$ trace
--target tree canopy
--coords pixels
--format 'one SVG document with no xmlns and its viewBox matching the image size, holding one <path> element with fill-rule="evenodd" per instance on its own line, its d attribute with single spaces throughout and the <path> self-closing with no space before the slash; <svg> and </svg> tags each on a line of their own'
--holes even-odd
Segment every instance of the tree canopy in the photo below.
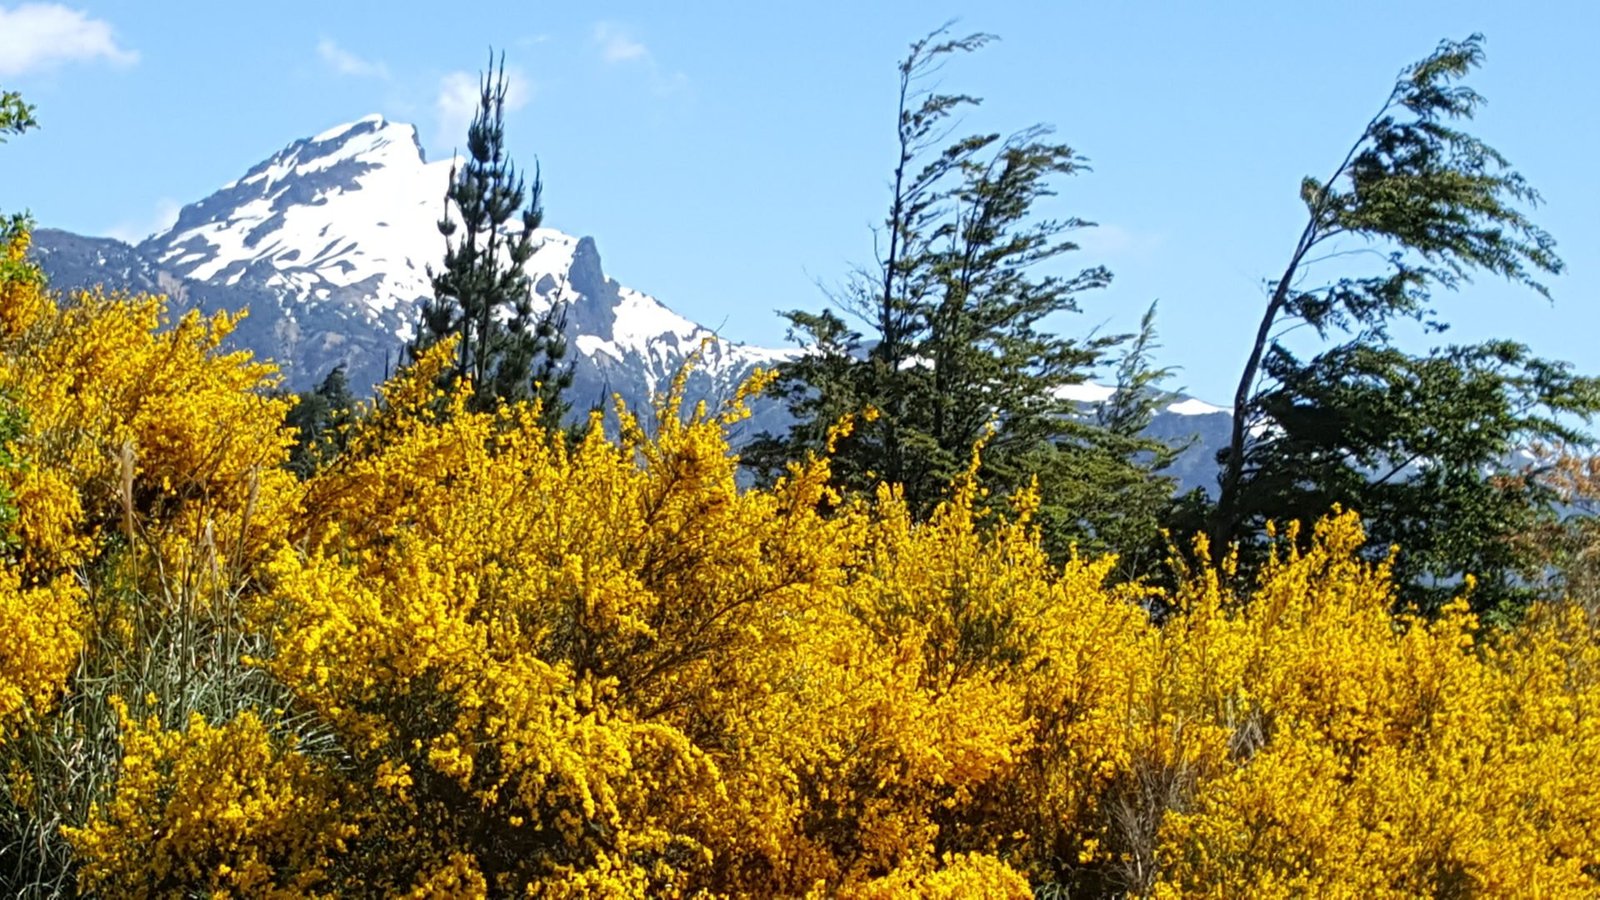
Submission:
<svg viewBox="0 0 1600 900">
<path fill-rule="evenodd" d="M 858 331 L 832 310 L 787 312 L 791 334 L 806 350 L 799 359 L 780 368 L 772 393 L 785 400 L 796 421 L 787 435 L 768 435 L 746 453 L 752 463 L 774 475 L 787 462 L 830 447 L 838 479 L 850 491 L 871 494 L 880 482 L 897 486 L 913 509 L 926 514 L 982 444 L 981 480 L 999 495 L 1039 481 L 1052 543 L 1063 551 L 1076 540 L 1105 549 L 1116 522 L 1143 517 L 1145 537 L 1154 538 L 1156 512 L 1172 486 L 1151 472 L 1166 449 L 1125 427 L 1107 427 L 1072 399 L 1071 388 L 1085 381 L 1123 337 L 1066 338 L 1052 331 L 1054 317 L 1078 311 L 1078 295 L 1107 285 L 1111 273 L 1097 265 L 1064 275 L 1052 270 L 1078 248 L 1069 235 L 1093 224 L 1076 217 L 1046 217 L 1037 207 L 1055 197 L 1061 180 L 1086 171 L 1085 159 L 1044 127 L 952 137 L 960 112 L 981 102 L 970 95 L 941 93 L 931 82 L 953 56 L 979 50 L 994 39 L 981 33 L 953 39 L 942 29 L 915 43 L 898 67 L 897 154 L 877 264 L 857 271 L 834 300 L 866 332 Z M 1155 485 L 1155 502 L 1121 490 L 1134 483 Z M 1143 382 L 1119 401 L 1126 407 L 1146 397 Z M 848 435 L 833 427 L 845 416 L 855 417 Z"/>
<path fill-rule="evenodd" d="M 1570 423 L 1600 410 L 1600 383 L 1506 341 L 1441 348 L 1421 354 L 1401 352 L 1390 337 L 1393 322 L 1412 319 L 1435 333 L 1447 327 L 1433 307 L 1438 289 L 1455 290 L 1482 272 L 1549 296 L 1541 278 L 1563 271 L 1553 239 L 1528 217 L 1540 196 L 1500 153 L 1463 128 L 1484 102 L 1463 80 L 1484 60 L 1480 35 L 1461 41 L 1445 41 L 1429 56 L 1401 72 L 1388 98 L 1326 180 L 1305 179 L 1300 192 L 1308 217 L 1284 271 L 1274 282 L 1236 392 L 1230 445 L 1221 456 L 1220 492 L 1208 523 L 1212 545 L 1258 540 L 1268 520 L 1311 520 L 1336 504 L 1358 510 L 1374 524 L 1375 552 L 1397 543 L 1416 601 L 1433 602 L 1469 572 L 1481 577 L 1480 601 L 1490 607 L 1508 600 L 1518 573 L 1509 540 L 1532 519 L 1548 513 L 1547 498 L 1508 479 L 1512 453 L 1536 439 L 1586 440 Z M 1353 246 L 1382 261 L 1375 271 L 1329 272 Z M 1283 337 L 1299 326 L 1331 346 L 1302 358 Z"/>
</svg>

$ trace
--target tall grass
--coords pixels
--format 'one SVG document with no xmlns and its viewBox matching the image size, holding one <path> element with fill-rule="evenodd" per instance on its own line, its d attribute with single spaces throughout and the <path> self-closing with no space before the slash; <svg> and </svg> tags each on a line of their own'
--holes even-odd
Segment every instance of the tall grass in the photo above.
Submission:
<svg viewBox="0 0 1600 900">
<path fill-rule="evenodd" d="M 159 542 L 142 533 L 130 511 L 121 524 L 121 533 L 108 537 L 100 559 L 80 570 L 78 577 L 87 594 L 84 650 L 65 696 L 53 711 L 26 719 L 0 748 L 0 896 L 26 898 L 70 897 L 78 894 L 73 852 L 62 835 L 63 826 L 82 826 L 115 781 L 121 758 L 119 714 L 112 698 L 120 698 L 131 719 L 155 718 L 168 728 L 181 728 L 196 712 L 211 722 L 226 721 L 245 709 L 283 711 L 277 720 L 284 729 L 308 730 L 309 719 L 290 710 L 290 696 L 249 660 L 267 655 L 266 639 L 245 627 L 243 606 L 254 585 L 233 554 L 218 551 L 213 540 L 201 540 L 203 551 L 185 566 L 163 557 Z M 132 480 L 125 478 L 121 487 L 125 509 L 131 509 Z M 314 735 L 303 735 L 302 745 L 318 743 Z"/>
</svg>

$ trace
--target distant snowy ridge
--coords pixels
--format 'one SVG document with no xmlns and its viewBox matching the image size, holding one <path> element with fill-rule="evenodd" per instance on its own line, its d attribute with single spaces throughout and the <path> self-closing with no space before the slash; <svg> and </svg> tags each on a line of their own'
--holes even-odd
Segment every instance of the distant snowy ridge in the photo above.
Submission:
<svg viewBox="0 0 1600 900">
<path fill-rule="evenodd" d="M 1053 394 L 1058 398 L 1091 405 L 1103 403 L 1111 399 L 1116 393 L 1116 387 L 1090 382 L 1083 382 L 1057 388 Z M 1161 408 L 1161 411 L 1179 416 L 1199 416 L 1230 413 L 1227 408 L 1216 406 L 1194 398 L 1185 398 L 1170 403 Z"/>
<path fill-rule="evenodd" d="M 446 246 L 436 224 L 447 211 L 445 192 L 453 160 L 427 161 L 413 126 L 370 115 L 292 143 L 204 199 L 183 207 L 173 226 L 140 242 L 134 253 L 203 305 L 225 307 L 229 295 L 247 298 L 257 322 L 251 348 L 280 362 L 292 387 L 306 388 L 342 362 L 358 387 L 371 387 L 395 367 L 418 319 L 419 303 L 433 294 L 427 267 L 439 264 Z M 536 231 L 537 250 L 525 266 L 536 290 L 536 307 L 566 303 L 575 373 L 574 404 L 582 409 L 620 393 L 633 404 L 648 401 L 692 355 L 691 399 L 717 399 L 730 394 L 755 366 L 771 366 L 795 355 L 793 351 L 754 347 L 721 339 L 644 293 L 619 285 L 604 274 L 596 242 L 550 229 Z"/>
<path fill-rule="evenodd" d="M 279 363 L 288 389 L 306 390 L 341 363 L 357 388 L 370 389 L 399 365 L 423 300 L 433 295 L 427 266 L 441 262 L 446 244 L 436 224 L 443 215 L 451 160 L 427 161 L 413 126 L 370 115 L 291 143 L 202 200 L 183 207 L 174 225 L 134 246 L 44 229 L 36 236 L 41 260 L 56 285 L 64 289 L 95 284 L 168 293 L 180 308 L 251 310 L 235 342 Z M 624 286 L 605 275 L 595 240 L 540 228 L 536 251 L 526 265 L 539 305 L 566 303 L 574 383 L 569 398 L 578 413 L 595 405 L 608 407 L 613 393 L 640 410 L 693 358 L 686 400 L 715 403 L 731 395 L 756 367 L 772 367 L 798 355 L 798 350 L 759 347 L 719 338 L 710 330 L 674 312 L 649 294 Z M 1151 433 L 1182 442 L 1199 433 L 1200 438 L 1180 463 L 1179 481 L 1186 486 L 1214 481 L 1214 446 L 1226 431 L 1227 409 L 1180 397 L 1159 412 Z M 758 400 L 754 417 L 732 436 L 735 441 L 787 427 L 787 414 L 776 402 Z M 1090 405 L 1105 401 L 1112 388 L 1083 383 L 1063 389 L 1061 396 Z"/>
</svg>

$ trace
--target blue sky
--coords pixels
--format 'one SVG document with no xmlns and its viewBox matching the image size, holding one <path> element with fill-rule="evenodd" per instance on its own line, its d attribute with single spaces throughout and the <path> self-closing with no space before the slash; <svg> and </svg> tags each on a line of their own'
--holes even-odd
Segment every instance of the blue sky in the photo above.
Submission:
<svg viewBox="0 0 1600 900">
<path fill-rule="evenodd" d="M 515 158 L 544 168 L 548 225 L 596 237 L 610 274 L 735 339 L 778 344 L 785 330 L 774 310 L 824 305 L 822 290 L 872 255 L 872 225 L 882 219 L 892 156 L 895 63 L 912 39 L 952 17 L 960 29 L 996 32 L 1002 41 L 947 68 L 945 86 L 986 98 L 965 123 L 974 130 L 1010 131 L 1041 121 L 1090 159 L 1094 171 L 1064 183 L 1046 212 L 1098 221 L 1072 265 L 1106 264 L 1116 275 L 1111 289 L 1082 297 L 1083 313 L 1056 323 L 1063 332 L 1129 328 L 1152 299 L 1161 300 L 1162 362 L 1181 368 L 1172 386 L 1226 403 L 1263 304 L 1262 278 L 1281 268 L 1302 224 L 1299 179 L 1330 170 L 1386 95 L 1396 72 L 1444 39 L 1484 32 L 1489 62 L 1471 81 L 1490 101 L 1475 126 L 1546 195 L 1536 219 L 1556 236 L 1570 271 L 1552 282 L 1555 304 L 1489 280 L 1440 301 L 1454 341 L 1510 336 L 1589 372 L 1600 372 L 1600 179 L 1594 174 L 1600 71 L 1588 60 L 1600 25 L 1600 4 L 1581 2 L 1106 3 L 1004 2 L 576 4 L 455 2 L 68 2 L 64 5 L 0 1 L 0 84 L 37 104 L 43 128 L 0 147 L 0 210 L 30 209 L 40 223 L 86 233 L 141 236 L 289 142 L 374 111 L 417 124 L 430 156 L 448 155 L 465 129 L 461 84 L 471 85 L 490 45 L 503 49 L 519 83 L 507 130 Z"/>
</svg>

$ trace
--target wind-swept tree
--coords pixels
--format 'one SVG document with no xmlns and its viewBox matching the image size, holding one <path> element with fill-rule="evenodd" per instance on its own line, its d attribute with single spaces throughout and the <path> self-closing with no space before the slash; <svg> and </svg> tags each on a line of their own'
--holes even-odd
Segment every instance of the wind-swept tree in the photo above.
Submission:
<svg viewBox="0 0 1600 900">
<path fill-rule="evenodd" d="M 1069 398 L 1067 388 L 1084 380 L 1119 338 L 1071 339 L 1045 330 L 1048 317 L 1077 310 L 1077 295 L 1108 284 L 1110 273 L 1096 266 L 1071 274 L 1041 274 L 1077 248 L 1068 235 L 1093 224 L 1074 217 L 1046 218 L 1036 208 L 1057 193 L 1058 180 L 1085 171 L 1085 159 L 1038 125 L 1013 134 L 983 133 L 953 138 L 954 116 L 980 102 L 969 95 L 939 93 L 927 85 L 952 55 L 978 50 L 994 39 L 985 33 L 950 39 L 942 29 L 915 43 L 899 67 L 896 158 L 878 263 L 857 271 L 835 303 L 865 329 L 865 336 L 832 311 L 788 313 L 792 334 L 809 352 L 782 369 L 773 391 L 787 400 L 796 422 L 789 434 L 758 441 L 748 455 L 755 465 L 775 472 L 783 462 L 823 448 L 833 423 L 845 414 L 859 413 L 853 433 L 835 444 L 836 476 L 847 489 L 870 493 L 881 481 L 902 486 L 911 509 L 925 514 L 983 441 L 981 478 L 1001 494 L 1041 478 L 1045 520 L 1063 527 L 1061 544 L 1096 534 L 1095 512 L 1108 504 L 1082 502 L 1106 467 L 1141 471 L 1139 455 L 1155 447 L 1106 441 L 1110 433 Z"/>
<path fill-rule="evenodd" d="M 1527 217 L 1541 197 L 1499 152 L 1462 128 L 1484 101 L 1461 81 L 1483 61 L 1481 36 L 1461 41 L 1444 41 L 1432 55 L 1402 71 L 1390 95 L 1326 180 L 1304 179 L 1300 191 L 1308 217 L 1284 271 L 1274 282 L 1236 391 L 1230 447 L 1221 456 L 1220 493 L 1208 523 L 1213 545 L 1254 538 L 1268 519 L 1315 519 L 1336 503 L 1363 513 L 1375 551 L 1397 544 L 1410 599 L 1427 601 L 1430 585 L 1448 585 L 1469 572 L 1487 583 L 1477 596 L 1485 606 L 1502 602 L 1513 588 L 1507 540 L 1544 508 L 1527 481 L 1504 477 L 1507 455 L 1532 439 L 1583 440 L 1564 422 L 1600 409 L 1600 385 L 1509 342 L 1442 348 L 1420 356 L 1403 353 L 1391 342 L 1390 325 L 1412 319 L 1433 333 L 1445 329 L 1431 306 L 1437 289 L 1455 290 L 1482 271 L 1549 296 L 1541 278 L 1563 271 L 1551 237 Z M 1377 269 L 1324 277 L 1325 268 L 1353 247 L 1373 251 L 1383 261 Z M 1302 359 L 1279 339 L 1301 326 L 1332 347 Z"/>
<path fill-rule="evenodd" d="M 545 425 L 557 428 L 568 408 L 562 394 L 572 381 L 571 367 L 565 364 L 565 306 L 558 302 L 541 311 L 535 306 L 533 284 L 523 267 L 539 247 L 536 232 L 542 222 L 541 185 L 537 165 L 530 185 L 517 170 L 505 146 L 504 111 L 508 88 L 503 55 L 482 76 L 479 107 L 468 130 L 466 160 L 452 169 L 446 196 L 447 213 L 438 223 L 447 245 L 442 270 L 429 269 L 435 296 L 423 304 L 420 324 L 409 349 L 412 358 L 444 338 L 457 338 L 455 363 L 449 379 L 471 379 L 475 409 L 491 409 L 499 400 L 542 400 Z"/>
</svg>

